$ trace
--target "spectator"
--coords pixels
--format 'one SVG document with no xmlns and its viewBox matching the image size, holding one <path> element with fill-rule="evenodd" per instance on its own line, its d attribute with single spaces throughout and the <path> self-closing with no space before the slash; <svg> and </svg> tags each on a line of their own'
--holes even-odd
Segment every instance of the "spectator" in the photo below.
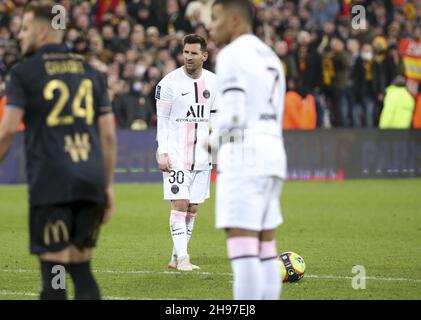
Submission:
<svg viewBox="0 0 421 320">
<path fill-rule="evenodd" d="M 403 37 L 419 39 L 421 33 L 419 12 L 421 8 L 413 1 L 381 1 L 355 0 L 351 1 L 339 0 L 255 0 L 256 14 L 254 32 L 277 52 L 285 67 L 289 87 L 303 97 L 311 95 L 316 99 L 317 127 L 330 127 L 328 101 L 333 112 L 339 112 L 335 125 L 372 126 L 377 124 L 379 111 L 382 107 L 386 88 L 396 76 L 403 73 L 402 60 L 397 50 Z M 153 101 L 156 82 L 148 78 L 149 74 L 160 77 L 183 63 L 180 45 L 182 36 L 193 31 L 208 40 L 209 57 L 203 67 L 213 70 L 218 49 L 208 35 L 208 27 L 213 0 L 80 0 L 76 1 L 60 0 L 70 13 L 65 42 L 69 48 L 87 57 L 90 63 L 107 75 L 110 94 L 116 98 L 127 92 L 135 79 L 140 79 L 144 93 Z M 20 56 L 16 46 L 16 37 L 21 21 L 23 6 L 28 0 L 0 0 L 0 85 L 8 71 Z M 366 9 L 366 18 L 359 22 L 367 24 L 365 30 L 351 27 L 351 5 L 362 4 Z M 348 67 L 341 71 L 339 54 L 333 54 L 330 46 L 334 37 L 348 44 L 342 53 L 347 56 Z M 374 47 L 363 51 L 373 51 L 373 58 L 366 62 L 356 48 L 357 39 L 360 44 L 372 43 Z M 347 84 L 344 90 L 346 99 L 339 104 L 335 95 L 342 95 L 334 87 L 343 80 Z M 329 54 L 331 57 L 331 86 L 323 86 L 323 75 L 326 81 Z M 371 112 L 373 97 L 375 106 Z M 417 82 L 410 87 L 417 88 Z M 351 108 L 352 118 L 348 113 Z M 325 63 L 323 69 L 322 58 Z"/>
<path fill-rule="evenodd" d="M 296 81 L 298 77 L 297 66 L 293 55 L 290 54 L 289 51 L 287 44 L 285 41 L 280 41 L 278 40 L 275 44 L 274 46 L 274 50 L 280 59 L 283 65 L 285 74 L 287 81 L 291 80 Z"/>
<path fill-rule="evenodd" d="M 126 19 L 119 21 L 118 27 L 118 31 L 117 40 L 118 38 L 117 50 L 123 52 L 127 50 L 130 46 L 130 41 L 131 27 L 129 21 Z"/>
<path fill-rule="evenodd" d="M 73 47 L 73 51 L 78 54 L 85 56 L 88 53 L 89 49 L 89 44 L 87 40 L 87 39 L 82 36 L 79 36 L 75 41 Z"/>
<path fill-rule="evenodd" d="M 140 24 L 136 24 L 133 28 L 133 30 L 130 39 L 130 48 L 136 50 L 139 54 L 144 48 L 145 50 L 146 42 L 146 38 L 144 26 Z"/>
<path fill-rule="evenodd" d="M 192 1 L 187 5 L 186 10 L 186 16 L 190 21 L 191 25 L 194 27 L 202 23 L 207 29 L 211 21 L 211 10 L 214 0 L 199 0 L 197 1 Z"/>
<path fill-rule="evenodd" d="M 177 0 L 167 0 L 166 13 L 161 20 L 160 27 L 160 31 L 162 34 L 167 35 L 177 31 L 182 30 L 188 33 L 192 33 L 192 28 L 189 22 L 185 18 L 184 14 L 181 11 Z"/>
<path fill-rule="evenodd" d="M 352 78 L 355 101 L 355 103 L 352 109 L 353 122 L 355 127 L 361 127 L 361 116 L 364 115 L 364 122 L 366 127 L 370 128 L 374 126 L 374 110 L 376 98 L 375 93 L 374 79 L 376 78 L 373 67 L 373 47 L 369 44 L 364 44 L 352 70 L 351 78 Z"/>
<path fill-rule="evenodd" d="M 149 6 L 145 4 L 139 4 L 137 8 L 136 16 L 135 17 L 138 24 L 143 26 L 146 29 L 152 26 L 156 26 L 157 24 L 156 18 L 152 10 L 151 6 Z"/>
<path fill-rule="evenodd" d="M 381 110 L 386 89 L 391 83 L 394 78 L 398 73 L 398 66 L 396 65 L 396 61 L 389 53 L 387 40 L 382 36 L 378 36 L 373 39 L 374 56 L 373 71 L 375 75 L 374 82 L 375 92 L 377 100 L 376 102 L 377 108 L 376 114 L 379 114 L 379 110 Z"/>
<path fill-rule="evenodd" d="M 116 36 L 115 37 L 115 32 L 113 26 L 109 24 L 104 24 L 101 30 L 101 34 L 103 41 L 104 48 L 105 48 L 111 51 L 117 51 L 118 44 L 118 40 Z"/>
<path fill-rule="evenodd" d="M 121 0 L 91 0 L 94 4 L 93 11 L 95 23 L 97 27 L 102 27 L 102 26 L 104 22 L 104 15 L 108 12 L 113 10 L 120 4 Z"/>
<path fill-rule="evenodd" d="M 199 24 L 203 24 L 202 11 L 203 13 L 203 4 L 199 1 L 194 1 L 190 2 L 186 9 L 186 17 L 193 29 L 194 28 Z"/>
<path fill-rule="evenodd" d="M 312 11 L 310 21 L 310 25 L 317 29 L 322 27 L 326 23 L 334 23 L 339 12 L 339 4 L 337 0 L 311 0 L 311 9 Z"/>
<path fill-rule="evenodd" d="M 297 36 L 298 47 L 295 54 L 295 61 L 298 73 L 298 78 L 296 81 L 296 91 L 302 96 L 312 95 L 316 98 L 317 114 L 317 127 L 330 127 L 330 121 L 326 120 L 327 111 L 326 110 L 326 106 L 322 98 L 321 92 L 322 82 L 322 59 L 316 48 L 312 45 L 311 36 L 307 31 L 301 31 Z"/>
<path fill-rule="evenodd" d="M 90 50 L 90 57 L 94 57 L 103 63 L 108 64 L 112 62 L 114 55 L 111 51 L 105 48 L 104 47 L 103 41 L 101 37 L 98 35 L 94 35 L 90 40 L 89 46 Z"/>
<path fill-rule="evenodd" d="M 76 17 L 76 27 L 80 32 L 82 35 L 86 37 L 88 35 L 90 24 L 89 17 L 86 15 L 82 14 Z"/>
<path fill-rule="evenodd" d="M 360 54 L 360 46 L 359 41 L 355 38 L 348 38 L 346 45 L 347 49 L 350 63 L 351 76 L 348 82 L 348 85 L 346 89 L 346 93 L 345 93 L 348 106 L 352 116 L 352 127 L 361 127 L 360 114 L 361 112 L 357 113 L 356 108 L 356 104 L 355 87 L 357 84 L 354 77 L 352 76 L 355 69 L 356 63 Z"/>
<path fill-rule="evenodd" d="M 129 129 L 133 128 L 137 130 L 147 129 L 151 125 L 153 110 L 152 103 L 147 95 L 143 94 L 143 85 L 140 79 L 136 79 L 131 84 L 129 91 L 118 95 L 115 99 L 113 104 L 113 108 L 117 118 L 118 127 L 125 129 Z"/>
<path fill-rule="evenodd" d="M 406 129 L 411 128 L 413 113 L 415 105 L 414 99 L 405 86 L 406 82 L 403 76 L 396 77 L 391 86 L 386 89 L 386 94 L 383 108 L 380 119 L 379 127 L 382 129 Z"/>
<path fill-rule="evenodd" d="M 332 125 L 336 127 L 347 126 L 350 124 L 349 117 L 349 109 L 346 100 L 345 91 L 348 85 L 349 62 L 348 61 L 347 55 L 344 50 L 344 44 L 342 40 L 336 37 L 333 37 L 330 43 L 331 50 L 327 53 L 325 55 L 323 59 L 323 75 L 325 88 L 329 103 L 331 114 L 331 119 Z"/>
<path fill-rule="evenodd" d="M 160 46 L 159 31 L 157 27 L 153 26 L 150 26 L 146 31 L 146 49 L 150 49 L 149 50 L 152 54 L 156 53 L 157 50 Z"/>
<path fill-rule="evenodd" d="M 11 20 L 9 27 L 9 28 L 11 32 L 12 38 L 16 39 L 19 37 L 17 37 L 21 27 L 22 22 L 22 18 L 19 16 L 14 16 Z"/>
</svg>

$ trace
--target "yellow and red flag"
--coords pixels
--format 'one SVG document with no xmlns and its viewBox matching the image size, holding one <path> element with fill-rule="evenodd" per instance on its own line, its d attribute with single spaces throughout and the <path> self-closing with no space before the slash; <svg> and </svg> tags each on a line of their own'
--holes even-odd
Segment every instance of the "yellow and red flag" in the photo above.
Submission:
<svg viewBox="0 0 421 320">
<path fill-rule="evenodd" d="M 403 60 L 405 67 L 405 76 L 409 79 L 417 81 L 421 81 L 421 42 L 413 39 L 401 39 L 399 46 L 399 53 Z"/>
</svg>

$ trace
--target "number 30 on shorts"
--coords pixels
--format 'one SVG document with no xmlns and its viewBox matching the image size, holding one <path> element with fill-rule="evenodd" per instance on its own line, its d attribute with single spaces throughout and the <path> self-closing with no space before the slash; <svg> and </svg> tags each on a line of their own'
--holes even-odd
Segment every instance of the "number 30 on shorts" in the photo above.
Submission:
<svg viewBox="0 0 421 320">
<path fill-rule="evenodd" d="M 178 171 L 172 170 L 168 173 L 170 173 L 170 176 L 169 181 L 171 184 L 177 182 L 179 184 L 183 184 L 184 182 L 184 172 L 182 171 Z"/>
</svg>

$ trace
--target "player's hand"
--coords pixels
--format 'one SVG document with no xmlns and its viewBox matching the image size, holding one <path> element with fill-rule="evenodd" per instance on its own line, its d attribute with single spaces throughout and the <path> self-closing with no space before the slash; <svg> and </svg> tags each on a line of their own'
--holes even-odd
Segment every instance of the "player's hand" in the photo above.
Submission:
<svg viewBox="0 0 421 320">
<path fill-rule="evenodd" d="M 106 200 L 105 213 L 102 222 L 102 224 L 107 224 L 110 219 L 113 212 L 114 206 L 114 192 L 112 187 L 108 187 L 105 192 L 106 196 Z"/>
<path fill-rule="evenodd" d="M 164 172 L 169 172 L 172 168 L 171 162 L 169 157 L 168 153 L 165 153 L 158 155 L 158 165 L 160 170 Z"/>
</svg>

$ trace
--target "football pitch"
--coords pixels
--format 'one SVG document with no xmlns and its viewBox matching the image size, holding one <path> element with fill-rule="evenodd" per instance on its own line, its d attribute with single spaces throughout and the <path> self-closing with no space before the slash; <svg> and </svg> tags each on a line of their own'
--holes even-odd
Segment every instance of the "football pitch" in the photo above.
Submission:
<svg viewBox="0 0 421 320">
<path fill-rule="evenodd" d="M 421 299 L 421 179 L 401 180 L 360 180 L 340 182 L 286 182 L 282 198 L 284 222 L 277 235 L 279 253 L 286 251 L 294 251 L 303 257 L 306 263 L 306 273 L 303 279 L 296 283 L 283 284 L 282 299 Z M 102 228 L 98 245 L 93 257 L 93 267 L 104 299 L 232 299 L 232 275 L 226 253 L 224 232 L 214 229 L 214 185 L 211 199 L 200 207 L 190 248 L 191 261 L 202 269 L 188 273 L 168 272 L 166 267 L 172 248 L 169 232 L 169 206 L 162 199 L 162 184 L 116 184 L 116 206 L 114 216 L 108 225 Z M 37 258 L 28 254 L 28 223 L 26 186 L 0 186 L 0 299 L 37 299 L 40 283 Z M 69 281 L 68 298 L 72 298 L 73 290 Z M 365 279 L 352 278 L 364 275 L 361 271 L 365 269 Z M 357 273 L 352 272 L 354 266 L 360 266 Z M 360 289 L 353 288 L 353 283 L 359 285 Z"/>
</svg>

